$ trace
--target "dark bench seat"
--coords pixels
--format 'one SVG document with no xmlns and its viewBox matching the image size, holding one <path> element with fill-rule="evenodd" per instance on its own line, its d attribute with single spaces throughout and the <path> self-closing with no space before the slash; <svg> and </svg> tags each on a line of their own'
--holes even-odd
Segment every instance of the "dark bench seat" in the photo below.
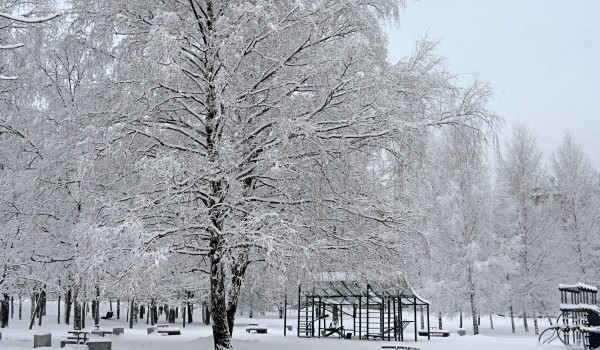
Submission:
<svg viewBox="0 0 600 350">
<path fill-rule="evenodd" d="M 265 334 L 268 332 L 268 328 L 265 326 L 261 326 L 254 325 L 246 327 L 246 332 L 248 333 L 252 333 L 252 332 L 256 333 L 260 333 Z"/>
<path fill-rule="evenodd" d="M 430 330 L 429 332 L 426 330 L 419 330 L 418 332 L 419 336 L 426 336 L 431 335 L 429 336 L 448 337 L 450 334 L 450 332 L 445 330 Z"/>
</svg>

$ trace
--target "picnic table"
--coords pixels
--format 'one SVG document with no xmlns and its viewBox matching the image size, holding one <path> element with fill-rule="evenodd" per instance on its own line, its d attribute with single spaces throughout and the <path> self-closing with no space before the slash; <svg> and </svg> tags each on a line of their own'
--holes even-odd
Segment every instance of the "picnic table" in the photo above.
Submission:
<svg viewBox="0 0 600 350">
<path fill-rule="evenodd" d="M 86 344 L 89 338 L 88 339 L 88 334 L 90 334 L 86 331 L 80 330 L 74 330 L 66 332 L 70 335 L 65 339 L 64 340 L 65 344 L 69 343 L 70 344 Z"/>
</svg>

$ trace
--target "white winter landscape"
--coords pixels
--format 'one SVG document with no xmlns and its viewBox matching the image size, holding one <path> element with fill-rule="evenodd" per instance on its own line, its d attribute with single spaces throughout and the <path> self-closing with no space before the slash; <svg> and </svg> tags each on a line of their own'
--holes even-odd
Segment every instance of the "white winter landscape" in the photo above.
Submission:
<svg viewBox="0 0 600 350">
<path fill-rule="evenodd" d="M 600 349 L 600 316 L 596 286 L 600 285 L 600 103 L 600 1 L 387 0 L 0 0 L 0 349 L 29 349 L 51 338 L 51 347 L 109 349 L 383 349 L 387 346 L 422 349 L 548 349 L 574 347 L 586 350 Z M 551 344 L 538 344 L 538 335 L 552 324 L 545 337 L 558 336 Z M 292 330 L 284 337 L 283 311 Z M 88 333 L 103 333 L 101 338 L 88 338 Z M 108 310 L 121 310 L 119 319 Z"/>
<path fill-rule="evenodd" d="M 481 334 L 476 336 L 469 334 L 465 336 L 458 336 L 458 319 L 444 321 L 451 333 L 448 338 L 432 337 L 430 341 L 425 337 L 418 337 L 418 341 L 414 342 L 414 329 L 407 329 L 405 335 L 409 340 L 403 342 L 374 341 L 366 340 L 330 338 L 299 338 L 296 334 L 296 322 L 295 315 L 289 315 L 288 324 L 292 325 L 293 330 L 284 336 L 283 320 L 274 315 L 261 315 L 257 318 L 239 317 L 233 333 L 233 344 L 236 349 L 257 350 L 274 350 L 284 348 L 298 350 L 331 349 L 358 350 L 381 350 L 382 346 L 399 346 L 414 347 L 424 350 L 452 350 L 456 349 L 467 350 L 503 350 L 507 349 L 532 350 L 566 349 L 561 343 L 556 341 L 548 345 L 538 344 L 538 338 L 531 331 L 527 333 L 520 326 L 515 334 L 511 333 L 509 317 L 493 316 L 494 330 L 490 329 L 489 320 L 482 320 Z M 124 334 L 109 336 L 113 350 L 160 350 L 164 349 L 183 350 L 212 349 L 213 345 L 210 326 L 202 325 L 198 322 L 183 328 L 180 320 L 174 325 L 181 329 L 181 336 L 165 336 L 155 333 L 147 334 L 147 325 L 143 321 L 130 330 L 125 320 L 101 320 L 99 328 L 125 327 Z M 28 320 L 11 320 L 11 328 L 2 330 L 2 339 L 0 349 L 11 350 L 32 349 L 34 334 L 48 332 L 52 334 L 52 349 L 60 349 L 60 339 L 66 337 L 68 332 L 72 327 L 56 324 L 56 313 L 49 312 L 44 321 L 45 325 L 28 331 Z M 246 333 L 244 328 L 253 323 L 264 325 L 269 329 L 267 334 Z M 108 305 L 102 305 L 101 310 L 103 314 L 108 310 Z M 547 320 L 540 320 L 541 327 L 549 325 Z M 55 310 L 55 303 L 49 303 L 49 311 Z M 468 333 L 472 333 L 470 327 L 465 327 Z M 516 321 L 522 323 L 522 318 Z M 87 330 L 94 330 L 93 326 Z M 72 349 L 78 348 L 71 345 Z M 90 318 L 88 322 L 93 322 Z"/>
</svg>

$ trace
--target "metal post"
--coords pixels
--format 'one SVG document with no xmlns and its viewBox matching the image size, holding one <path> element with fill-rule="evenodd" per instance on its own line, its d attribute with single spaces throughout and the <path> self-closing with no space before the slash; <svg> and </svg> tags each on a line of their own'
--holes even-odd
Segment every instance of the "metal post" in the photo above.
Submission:
<svg viewBox="0 0 600 350">
<path fill-rule="evenodd" d="M 287 294 L 285 294 L 284 297 L 284 333 L 284 337 L 287 336 Z"/>
<path fill-rule="evenodd" d="M 430 331 L 430 324 L 429 309 L 429 305 L 428 303 L 426 307 L 427 313 L 427 325 L 428 335 L 428 339 L 429 341 L 431 336 Z"/>
<path fill-rule="evenodd" d="M 417 342 L 417 314 L 416 301 L 416 297 L 413 298 L 414 317 L 414 328 L 415 342 Z"/>
</svg>

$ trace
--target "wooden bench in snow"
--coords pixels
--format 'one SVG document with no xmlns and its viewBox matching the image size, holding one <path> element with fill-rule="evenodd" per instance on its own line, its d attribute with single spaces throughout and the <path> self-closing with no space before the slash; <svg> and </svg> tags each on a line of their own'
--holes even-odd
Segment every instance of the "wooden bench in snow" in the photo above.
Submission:
<svg viewBox="0 0 600 350">
<path fill-rule="evenodd" d="M 254 325 L 248 325 L 250 326 L 246 327 L 246 332 L 248 333 L 252 333 L 252 332 L 256 333 L 260 333 L 265 334 L 268 332 L 268 328 L 265 326 L 261 326 L 253 324 Z"/>
<path fill-rule="evenodd" d="M 450 332 L 445 330 L 430 330 L 429 332 L 426 330 L 419 330 L 418 332 L 419 336 L 428 336 L 428 332 L 430 336 L 447 337 L 450 335 Z"/>
<path fill-rule="evenodd" d="M 181 332 L 179 328 L 177 327 L 159 327 L 157 328 L 157 332 L 158 334 L 169 335 L 181 335 Z"/>
<path fill-rule="evenodd" d="M 415 347 L 411 347 L 399 345 L 386 345 L 382 346 L 382 349 L 387 349 L 404 350 L 420 350 L 420 349 Z"/>
</svg>

